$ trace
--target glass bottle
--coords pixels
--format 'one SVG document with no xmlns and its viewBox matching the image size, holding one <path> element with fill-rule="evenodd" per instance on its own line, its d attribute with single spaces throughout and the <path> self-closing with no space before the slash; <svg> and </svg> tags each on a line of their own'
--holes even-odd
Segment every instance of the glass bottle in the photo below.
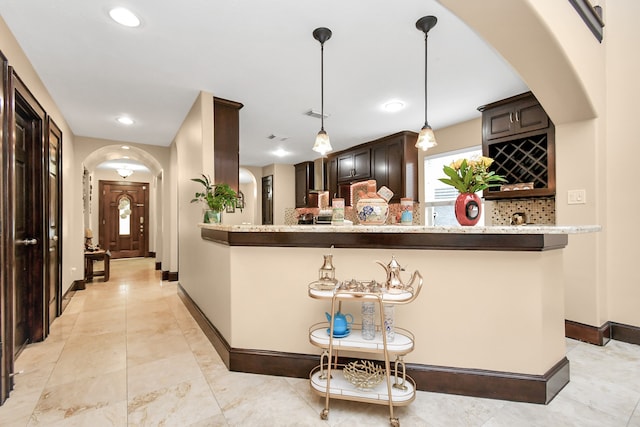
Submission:
<svg viewBox="0 0 640 427">
<path fill-rule="evenodd" d="M 368 340 L 373 340 L 375 337 L 375 302 L 362 302 L 362 338 Z"/>
</svg>

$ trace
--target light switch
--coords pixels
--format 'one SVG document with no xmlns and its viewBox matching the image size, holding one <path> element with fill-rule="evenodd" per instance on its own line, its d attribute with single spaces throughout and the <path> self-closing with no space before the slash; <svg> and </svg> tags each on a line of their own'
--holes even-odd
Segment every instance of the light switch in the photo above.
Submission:
<svg viewBox="0 0 640 427">
<path fill-rule="evenodd" d="M 580 190 L 569 190 L 568 193 L 568 204 L 585 204 L 586 202 L 586 190 L 582 189 L 578 189 Z"/>
</svg>

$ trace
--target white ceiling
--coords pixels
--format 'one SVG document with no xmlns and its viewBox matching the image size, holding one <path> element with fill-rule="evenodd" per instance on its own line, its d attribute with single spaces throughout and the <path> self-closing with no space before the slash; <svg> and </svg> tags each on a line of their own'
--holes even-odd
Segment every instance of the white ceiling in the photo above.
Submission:
<svg viewBox="0 0 640 427">
<path fill-rule="evenodd" d="M 436 130 L 478 116 L 477 106 L 528 90 L 524 83 L 491 47 L 435 0 L 329 0 L 319 1 L 289 0 L 189 0 L 181 2 L 162 0 L 0 0 L 0 12 L 64 115 L 75 135 L 138 143 L 169 146 L 200 90 L 245 104 L 240 113 L 240 164 L 253 167 L 276 163 L 294 163 L 318 157 L 311 149 L 321 121 L 303 114 L 310 109 L 320 111 L 320 45 L 312 36 L 313 29 L 322 26 L 332 29 L 333 37 L 325 43 L 325 114 L 331 115 L 324 123 L 335 151 L 402 130 L 419 130 L 424 122 L 424 34 L 415 28 L 415 22 L 424 15 L 436 15 L 439 23 L 429 33 L 429 123 Z M 110 7 L 127 6 L 143 20 L 141 28 L 124 28 L 108 18 Z M 407 108 L 392 114 L 381 111 L 382 104 L 391 99 L 403 100 Z M 134 126 L 125 127 L 114 120 L 125 113 L 135 120 Z M 280 159 L 271 153 L 280 147 L 291 154 Z M 279 136 L 272 141 L 267 138 L 271 133 Z"/>
</svg>

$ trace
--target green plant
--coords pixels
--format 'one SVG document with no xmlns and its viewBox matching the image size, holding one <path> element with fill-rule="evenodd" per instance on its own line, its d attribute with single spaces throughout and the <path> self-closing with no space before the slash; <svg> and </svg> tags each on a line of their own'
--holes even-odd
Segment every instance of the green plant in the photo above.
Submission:
<svg viewBox="0 0 640 427">
<path fill-rule="evenodd" d="M 191 178 L 192 181 L 200 183 L 204 187 L 204 191 L 195 193 L 195 197 L 191 201 L 191 203 L 198 202 L 204 202 L 212 211 L 221 212 L 227 207 L 231 207 L 235 208 L 237 204 L 237 194 L 228 184 L 224 183 L 215 184 L 211 183 L 210 177 L 206 175 L 202 174 L 202 178 Z"/>
<path fill-rule="evenodd" d="M 444 165 L 443 171 L 449 178 L 439 178 L 440 181 L 454 187 L 461 193 L 475 193 L 490 187 L 500 186 L 499 182 L 507 182 L 505 178 L 488 169 L 494 160 L 487 157 L 482 156 L 469 159 L 457 159 L 448 166 Z"/>
</svg>

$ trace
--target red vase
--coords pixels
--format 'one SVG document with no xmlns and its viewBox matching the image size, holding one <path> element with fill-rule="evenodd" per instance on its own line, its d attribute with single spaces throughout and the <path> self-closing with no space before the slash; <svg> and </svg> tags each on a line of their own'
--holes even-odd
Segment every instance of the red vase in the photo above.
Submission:
<svg viewBox="0 0 640 427">
<path fill-rule="evenodd" d="M 460 193 L 456 199 L 455 204 L 455 215 L 458 222 L 461 226 L 474 226 L 479 220 L 481 215 L 482 203 L 480 197 L 473 193 Z"/>
</svg>

